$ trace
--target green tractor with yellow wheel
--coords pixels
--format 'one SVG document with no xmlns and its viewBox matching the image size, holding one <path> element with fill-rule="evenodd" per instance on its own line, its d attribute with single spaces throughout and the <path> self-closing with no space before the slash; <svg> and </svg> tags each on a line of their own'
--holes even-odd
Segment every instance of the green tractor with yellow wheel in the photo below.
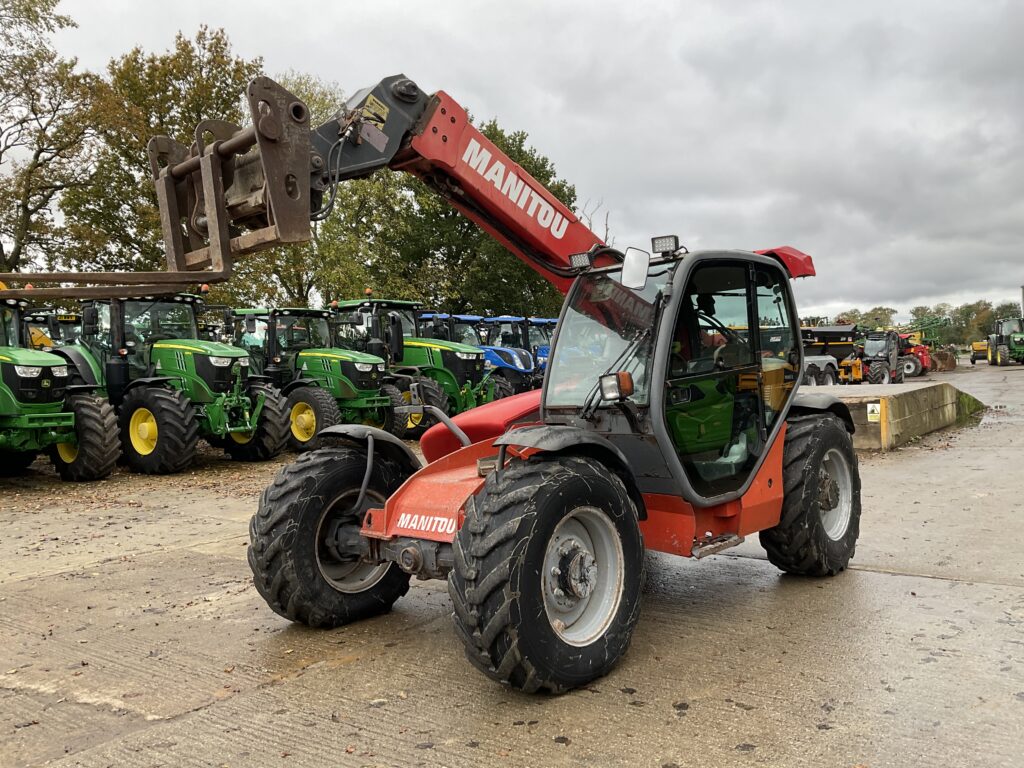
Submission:
<svg viewBox="0 0 1024 768">
<path fill-rule="evenodd" d="M 200 437 L 239 461 L 269 460 L 283 449 L 287 435 L 287 417 L 284 398 L 267 378 L 249 374 L 249 359 L 245 352 L 230 345 L 199 339 L 195 313 L 203 304 L 202 297 L 186 294 L 95 300 L 84 303 L 81 336 L 73 343 L 53 349 L 73 367 L 75 380 L 94 387 L 116 407 L 124 461 L 132 471 L 148 474 L 168 474 L 183 471 L 194 461 Z"/>
<path fill-rule="evenodd" d="M 116 417 L 111 406 L 87 385 L 73 384 L 67 360 L 50 353 L 26 348 L 32 341 L 23 335 L 25 327 L 22 316 L 28 306 L 25 302 L 7 298 L 0 306 L 0 476 L 13 476 L 24 472 L 43 451 L 47 454 L 61 478 L 67 481 L 90 481 L 105 478 L 113 471 L 120 453 L 116 432 Z"/>
<path fill-rule="evenodd" d="M 289 421 L 289 446 L 298 452 L 320 448 L 319 431 L 337 424 L 363 424 L 383 429 L 401 438 L 405 436 L 406 417 L 396 418 L 395 407 L 405 404 L 400 391 L 386 375 L 386 363 L 382 357 L 341 347 L 337 342 L 338 317 L 331 310 L 303 308 L 251 308 L 225 311 L 224 328 L 233 329 L 233 344 L 249 353 L 253 372 L 267 377 L 285 395 Z"/>
<path fill-rule="evenodd" d="M 997 320 L 994 324 L 992 333 L 988 336 L 987 357 L 989 364 L 999 366 L 1005 366 L 1015 362 L 1024 364 L 1024 318 L 1004 318 Z"/>
</svg>

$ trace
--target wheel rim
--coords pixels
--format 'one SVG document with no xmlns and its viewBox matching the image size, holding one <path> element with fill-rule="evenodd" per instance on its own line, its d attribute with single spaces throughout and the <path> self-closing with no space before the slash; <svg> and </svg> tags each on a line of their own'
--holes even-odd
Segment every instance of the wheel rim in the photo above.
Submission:
<svg viewBox="0 0 1024 768">
<path fill-rule="evenodd" d="M 308 403 L 302 402 L 297 402 L 292 407 L 290 413 L 290 422 L 291 432 L 295 439 L 301 442 L 307 442 L 312 439 L 316 432 L 316 415 L 314 410 Z"/>
<path fill-rule="evenodd" d="M 822 522 L 826 535 L 834 541 L 841 540 L 846 534 L 852 514 L 853 495 L 852 490 L 852 476 L 848 460 L 838 449 L 834 448 L 825 453 L 819 473 L 819 508 Z"/>
<path fill-rule="evenodd" d="M 149 455 L 155 450 L 158 439 L 158 425 L 154 414 L 146 408 L 139 408 L 132 413 L 129 425 L 129 436 L 132 447 L 139 455 Z"/>
<path fill-rule="evenodd" d="M 423 418 L 423 414 L 407 414 L 407 421 L 406 425 L 407 429 L 412 429 L 418 427 L 421 423 Z M 412 404 L 412 396 L 411 391 L 404 391 L 401 393 L 404 404 Z"/>
<path fill-rule="evenodd" d="M 887 384 L 891 383 L 891 376 L 889 370 L 884 370 L 882 378 L 882 383 Z"/>
<path fill-rule="evenodd" d="M 904 375 L 912 376 L 915 370 L 913 363 L 908 361 L 904 363 L 903 368 Z"/>
<path fill-rule="evenodd" d="M 552 628 L 561 640 L 573 646 L 586 646 L 602 636 L 615 617 L 621 600 L 624 582 L 624 556 L 620 538 L 614 525 L 605 512 L 595 507 L 583 506 L 573 510 L 559 522 L 547 543 L 542 574 L 542 589 L 545 612 Z"/>
<path fill-rule="evenodd" d="M 352 506 L 359 496 L 359 489 L 355 488 L 343 492 L 327 505 L 321 515 L 317 526 L 315 555 L 318 568 L 322 576 L 332 588 L 341 593 L 352 594 L 363 592 L 373 587 L 383 578 L 391 564 L 390 562 L 378 563 L 365 562 L 356 556 L 340 555 L 327 541 L 332 538 L 338 526 L 347 524 L 358 526 L 366 510 L 372 507 L 383 507 L 385 500 L 382 495 L 371 489 L 367 489 L 362 509 L 356 511 Z"/>
<path fill-rule="evenodd" d="M 57 454 L 61 461 L 67 464 L 71 464 L 74 463 L 78 456 L 79 451 L 77 444 L 67 443 L 58 443 L 56 446 Z"/>
</svg>

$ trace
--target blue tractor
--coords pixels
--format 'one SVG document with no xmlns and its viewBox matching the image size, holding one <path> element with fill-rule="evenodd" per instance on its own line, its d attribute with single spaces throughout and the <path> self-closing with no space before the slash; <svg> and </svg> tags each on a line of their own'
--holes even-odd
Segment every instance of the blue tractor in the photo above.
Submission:
<svg viewBox="0 0 1024 768">
<path fill-rule="evenodd" d="M 557 323 L 557 319 L 547 318 L 530 318 L 506 315 L 484 319 L 481 325 L 484 333 L 484 344 L 512 348 L 528 352 L 534 359 L 533 381 L 530 388 L 539 387 L 542 382 L 554 328 Z"/>
<path fill-rule="evenodd" d="M 533 356 L 527 349 L 498 344 L 486 343 L 481 330 L 487 321 L 480 315 L 455 315 L 444 313 L 423 313 L 419 318 L 425 332 L 438 339 L 445 339 L 479 347 L 483 350 L 485 368 L 495 387 L 495 399 L 535 388 L 536 373 Z"/>
</svg>

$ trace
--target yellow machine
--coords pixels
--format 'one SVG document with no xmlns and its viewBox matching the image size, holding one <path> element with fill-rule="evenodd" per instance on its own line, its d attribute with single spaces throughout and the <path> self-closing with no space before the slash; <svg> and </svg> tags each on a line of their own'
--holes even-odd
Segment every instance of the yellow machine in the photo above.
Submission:
<svg viewBox="0 0 1024 768">
<path fill-rule="evenodd" d="M 988 358 L 989 346 L 987 338 L 982 340 L 972 342 L 970 346 L 970 361 L 972 365 L 975 365 L 978 360 L 986 360 L 990 362 L 992 361 Z"/>
</svg>

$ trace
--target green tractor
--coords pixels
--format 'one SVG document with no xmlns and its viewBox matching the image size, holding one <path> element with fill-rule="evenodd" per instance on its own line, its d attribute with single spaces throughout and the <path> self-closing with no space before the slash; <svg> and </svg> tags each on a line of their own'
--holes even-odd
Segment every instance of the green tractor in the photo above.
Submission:
<svg viewBox="0 0 1024 768">
<path fill-rule="evenodd" d="M 1024 363 L 1024 318 L 1006 318 L 997 320 L 994 324 L 992 333 L 988 337 L 987 355 L 989 364 L 1001 366 L 1009 365 L 1011 362 Z"/>
<path fill-rule="evenodd" d="M 46 451 L 61 478 L 68 481 L 89 481 L 105 478 L 113 471 L 120 453 L 116 432 L 116 417 L 109 403 L 94 394 L 90 386 L 72 385 L 69 367 L 66 360 L 52 353 L 29 349 L 29 339 L 24 336 L 26 302 L 7 298 L 0 306 L 0 475 L 8 476 L 20 474 L 34 461 L 40 452 Z M 48 336 L 60 336 L 56 315 L 49 315 Z"/>
<path fill-rule="evenodd" d="M 287 435 L 287 416 L 283 397 L 267 378 L 250 375 L 247 353 L 227 344 L 198 339 L 196 309 L 203 304 L 201 297 L 185 294 L 170 296 L 87 301 L 84 305 L 82 331 L 77 342 L 53 350 L 72 364 L 80 381 L 96 387 L 118 410 L 123 460 L 131 470 L 146 474 L 168 474 L 182 471 L 193 462 L 200 437 L 238 460 L 254 461 L 270 459 L 283 449 Z"/>
<path fill-rule="evenodd" d="M 340 320 L 339 327 L 339 343 L 354 349 L 387 358 L 390 364 L 389 374 L 394 377 L 405 404 L 413 402 L 411 383 L 418 383 L 419 398 L 424 405 L 439 407 L 451 416 L 495 399 L 494 385 L 485 372 L 483 351 L 477 347 L 450 341 L 425 337 L 420 331 L 418 318 L 419 302 L 376 299 L 369 296 L 365 299 L 336 302 Z M 419 437 L 435 420 L 426 414 L 409 414 L 406 427 L 408 437 Z"/>
<path fill-rule="evenodd" d="M 401 391 L 386 379 L 386 363 L 382 357 L 340 347 L 337 341 L 337 317 L 333 311 L 303 308 L 255 308 L 225 311 L 224 327 L 234 329 L 233 343 L 248 352 L 253 370 L 269 378 L 286 396 L 290 427 L 289 446 L 298 451 L 320 448 L 319 431 L 327 427 L 345 423 L 359 423 L 381 428 L 401 438 L 405 436 L 406 417 L 396 418 L 394 408 L 404 404 Z"/>
</svg>

